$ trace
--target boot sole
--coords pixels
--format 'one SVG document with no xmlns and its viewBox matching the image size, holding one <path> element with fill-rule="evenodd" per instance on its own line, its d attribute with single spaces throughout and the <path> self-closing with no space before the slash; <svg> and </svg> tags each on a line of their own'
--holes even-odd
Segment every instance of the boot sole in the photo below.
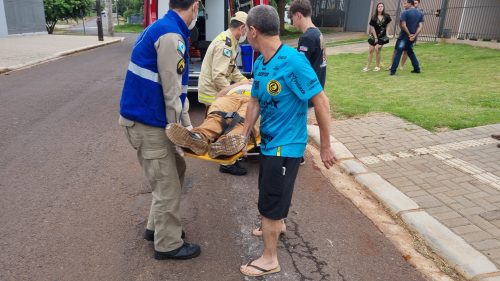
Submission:
<svg viewBox="0 0 500 281">
<path fill-rule="evenodd" d="M 175 122 L 174 124 L 169 124 L 166 129 L 166 133 L 169 139 L 175 144 L 181 147 L 191 149 L 196 155 L 202 155 L 206 153 L 208 145 L 204 140 L 199 140 L 193 139 L 190 131 Z"/>
<path fill-rule="evenodd" d="M 210 158 L 216 158 L 220 156 L 230 156 L 235 154 L 239 152 L 244 148 L 245 144 L 245 138 L 241 135 L 226 135 L 224 137 L 209 145 L 208 154 Z"/>
</svg>

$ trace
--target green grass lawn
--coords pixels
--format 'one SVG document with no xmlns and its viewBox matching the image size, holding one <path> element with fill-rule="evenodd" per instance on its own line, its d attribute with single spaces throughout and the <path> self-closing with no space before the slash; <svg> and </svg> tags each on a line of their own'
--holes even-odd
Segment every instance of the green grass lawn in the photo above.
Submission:
<svg viewBox="0 0 500 281">
<path fill-rule="evenodd" d="M 118 33 L 139 33 L 143 31 L 143 29 L 144 29 L 142 24 L 122 24 L 114 26 L 114 31 Z"/>
<path fill-rule="evenodd" d="M 299 38 L 302 34 L 299 30 L 292 25 L 288 24 L 285 24 L 285 31 L 287 31 L 283 34 L 280 34 L 280 39 L 283 40 L 288 40 L 295 39 Z M 319 27 L 319 28 L 323 35 L 324 34 L 329 34 L 334 32 L 335 31 L 331 28 L 325 27 L 327 28 L 321 27 Z"/>
<path fill-rule="evenodd" d="M 388 112 L 428 129 L 435 130 L 442 128 L 458 129 L 496 123 L 500 123 L 500 51 L 463 45 L 441 44 L 429 44 L 417 44 L 415 51 L 421 64 L 422 74 L 411 74 L 412 67 L 409 59 L 404 70 L 398 70 L 396 76 L 390 76 L 388 71 L 372 72 L 360 72 L 367 60 L 367 54 L 343 54 L 329 57 L 328 73 L 326 91 L 330 99 L 334 116 L 338 118 L 344 118 L 372 112 Z M 382 53 L 382 70 L 390 64 L 393 47 L 385 47 Z M 375 57 L 371 67 L 375 67 Z"/>
</svg>

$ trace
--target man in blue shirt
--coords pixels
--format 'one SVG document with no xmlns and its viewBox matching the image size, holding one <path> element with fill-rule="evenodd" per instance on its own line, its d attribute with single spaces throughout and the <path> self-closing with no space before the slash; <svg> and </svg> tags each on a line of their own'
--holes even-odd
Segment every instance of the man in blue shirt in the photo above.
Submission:
<svg viewBox="0 0 500 281">
<path fill-rule="evenodd" d="M 252 88 L 252 95 L 247 108 L 244 133 L 247 140 L 260 113 L 261 150 L 258 209 L 263 218 L 261 223 L 264 243 L 264 250 L 261 257 L 241 267 L 239 271 L 248 276 L 258 276 L 279 272 L 280 268 L 277 256 L 277 242 L 283 224 L 282 220 L 287 216 L 291 201 L 293 188 L 299 165 L 307 143 L 307 121 L 308 99 L 314 104 L 316 116 L 320 130 L 321 150 L 321 157 L 326 169 L 334 165 L 335 157 L 331 147 L 329 130 L 330 114 L 329 102 L 315 73 L 306 57 L 295 49 L 281 43 L 279 36 L 279 17 L 275 9 L 267 5 L 259 5 L 250 10 L 247 20 L 248 31 L 247 38 L 252 47 L 261 53 L 254 66 L 254 80 Z"/>
<path fill-rule="evenodd" d="M 119 123 L 123 128 L 128 141 L 137 152 L 138 159 L 152 190 L 152 202 L 144 238 L 154 242 L 154 258 L 159 260 L 168 259 L 187 259 L 197 257 L 201 251 L 199 245 L 186 243 L 183 239 L 183 235 L 180 214 L 181 189 L 186 168 L 185 160 L 177 153 L 174 144 L 166 137 L 165 128 L 168 123 L 180 123 L 183 104 L 186 97 L 188 74 L 188 40 L 190 33 L 189 29 L 194 27 L 198 14 L 199 4 L 197 0 L 170 0 L 169 5 L 170 10 L 165 16 L 146 28 L 138 38 L 134 46 L 126 75 L 120 103 L 120 114 Z"/>
<path fill-rule="evenodd" d="M 420 73 L 420 68 L 418 60 L 414 52 L 413 47 L 413 43 L 422 29 L 423 18 L 423 14 L 419 10 L 414 7 L 414 0 L 404 0 L 404 6 L 406 10 L 402 14 L 400 19 L 400 23 L 401 31 L 399 37 L 396 43 L 396 54 L 393 61 L 390 71 L 390 75 L 395 75 L 398 65 L 399 65 L 402 53 L 406 50 L 414 69 L 410 72 L 415 73 Z"/>
</svg>

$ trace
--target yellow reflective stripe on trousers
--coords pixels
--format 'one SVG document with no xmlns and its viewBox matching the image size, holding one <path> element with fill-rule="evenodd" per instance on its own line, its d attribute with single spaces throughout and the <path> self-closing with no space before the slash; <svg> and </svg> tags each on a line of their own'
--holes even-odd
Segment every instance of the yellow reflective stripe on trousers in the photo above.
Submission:
<svg viewBox="0 0 500 281">
<path fill-rule="evenodd" d="M 203 103 L 206 104 L 210 104 L 215 100 L 215 96 L 208 95 L 203 93 L 198 93 L 198 101 Z"/>
<path fill-rule="evenodd" d="M 281 147 L 280 145 L 277 149 L 277 153 L 276 156 L 281 156 Z"/>
</svg>

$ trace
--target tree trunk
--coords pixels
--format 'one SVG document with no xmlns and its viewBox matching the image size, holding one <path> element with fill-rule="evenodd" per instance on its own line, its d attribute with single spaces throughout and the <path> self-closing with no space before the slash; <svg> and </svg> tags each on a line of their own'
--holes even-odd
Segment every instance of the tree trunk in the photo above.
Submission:
<svg viewBox="0 0 500 281">
<path fill-rule="evenodd" d="M 280 21 L 280 34 L 284 34 L 285 32 L 284 16 L 285 8 L 285 0 L 277 0 L 277 9 Z"/>
<path fill-rule="evenodd" d="M 55 22 L 48 22 L 46 23 L 46 27 L 48 34 L 53 34 L 54 29 L 57 22 L 58 21 L 53 21 Z"/>
<path fill-rule="evenodd" d="M 112 0 L 106 0 L 106 8 L 108 24 L 108 35 L 110 36 L 114 36 L 113 16 L 112 5 Z"/>
</svg>

